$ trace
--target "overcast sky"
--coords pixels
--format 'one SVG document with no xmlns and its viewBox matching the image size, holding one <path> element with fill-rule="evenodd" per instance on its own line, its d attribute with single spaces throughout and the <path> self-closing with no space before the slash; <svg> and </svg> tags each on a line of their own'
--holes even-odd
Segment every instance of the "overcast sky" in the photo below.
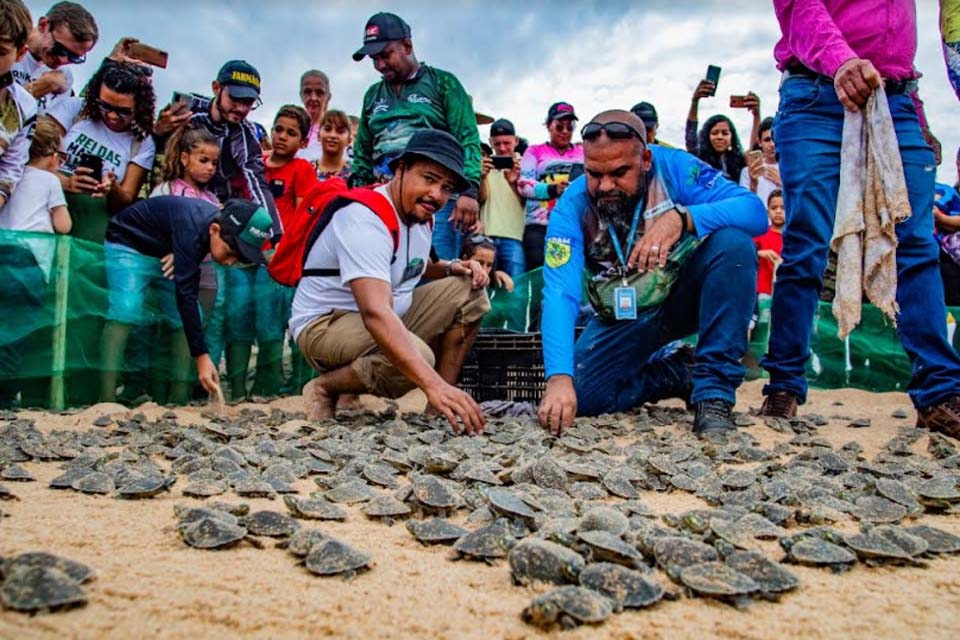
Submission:
<svg viewBox="0 0 960 640">
<path fill-rule="evenodd" d="M 557 99 L 572 103 L 583 121 L 605 108 L 626 108 L 643 99 L 655 103 L 660 115 L 660 138 L 680 146 L 691 93 L 710 63 L 723 67 L 717 98 L 701 101 L 701 122 L 714 113 L 729 114 L 743 137 L 749 132 L 750 118 L 745 111 L 728 109 L 729 95 L 755 91 L 761 98 L 763 115 L 775 114 L 779 79 L 771 52 L 780 34 L 771 3 L 763 1 L 614 0 L 601 2 L 523 0 L 447 1 L 410 0 L 400 3 L 351 1 L 235 0 L 170 0 L 150 1 L 87 0 L 83 3 L 96 17 L 102 35 L 87 64 L 74 68 L 79 89 L 120 36 L 129 35 L 170 52 L 170 67 L 155 74 L 158 102 L 167 103 L 174 90 L 207 93 L 221 63 L 239 57 L 255 65 L 262 74 L 264 105 L 253 117 L 268 127 L 279 105 L 298 101 L 299 74 L 310 67 L 325 70 L 332 80 L 332 106 L 354 114 L 359 111 L 365 89 L 379 78 L 368 59 L 355 64 L 350 56 L 361 44 L 364 24 L 370 15 L 381 10 L 397 12 L 411 25 L 415 50 L 420 60 L 455 73 L 470 93 L 477 111 L 511 119 L 531 142 L 544 141 L 546 108 Z M 955 154 L 960 141 L 960 106 L 947 80 L 939 42 L 937 1 L 918 0 L 918 49 L 916 66 L 923 74 L 921 92 L 933 130 L 943 143 L 945 160 L 938 179 L 952 184 L 956 179 Z M 36 21 L 53 2 L 26 1 Z M 481 139 L 486 139 L 489 127 L 481 127 Z"/>
</svg>

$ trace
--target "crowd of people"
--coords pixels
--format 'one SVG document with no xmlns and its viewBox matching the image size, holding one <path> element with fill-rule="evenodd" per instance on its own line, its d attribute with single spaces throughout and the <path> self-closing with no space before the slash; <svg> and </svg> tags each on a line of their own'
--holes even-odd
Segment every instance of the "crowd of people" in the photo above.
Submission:
<svg viewBox="0 0 960 640">
<path fill-rule="evenodd" d="M 330 107 L 333 83 L 324 71 L 309 69 L 300 78 L 300 103 L 281 106 L 268 129 L 250 119 L 261 100 L 261 75 L 244 60 L 226 61 L 213 78 L 210 95 L 180 94 L 161 108 L 151 80 L 164 55 L 130 37 L 117 43 L 84 87 L 75 87 L 70 67 L 84 63 L 100 37 L 95 17 L 78 3 L 58 2 L 34 22 L 21 0 L 0 0 L 0 229 L 68 235 L 103 246 L 102 283 L 109 295 L 101 323 L 98 372 L 75 383 L 93 385 L 92 400 L 116 400 L 128 342 L 145 319 L 145 295 L 154 296 L 171 330 L 169 352 L 177 376 L 167 399 L 185 403 L 196 393 L 191 368 L 205 391 L 221 393 L 220 372 L 225 370 L 233 399 L 302 387 L 309 417 L 328 418 L 366 392 L 394 398 L 418 386 L 458 432 L 481 433 L 485 421 L 475 401 L 455 385 L 489 303 L 487 287 L 512 291 L 518 277 L 543 269 L 542 333 L 547 385 L 538 415 L 557 434 L 578 416 L 628 410 L 645 402 L 680 396 L 694 409 L 697 434 L 730 431 L 736 390 L 744 377 L 742 358 L 760 300 L 773 306 L 763 415 L 792 418 L 807 396 L 804 367 L 828 258 L 842 167 L 844 121 L 887 99 L 913 214 L 896 227 L 897 320 L 914 369 L 910 390 L 920 425 L 960 438 L 960 359 L 945 335 L 945 304 L 960 304 L 960 196 L 953 186 L 935 184 L 931 167 L 941 151 L 923 116 L 915 73 L 916 17 L 912 0 L 869 0 L 895 8 L 896 20 L 826 0 L 803 12 L 786 0 L 773 2 L 783 36 L 773 52 L 783 79 L 778 114 L 763 119 L 758 95 L 730 96 L 730 106 L 751 113 L 752 129 L 743 140 L 726 114 L 698 122 L 699 102 L 717 96 L 717 77 L 701 80 L 692 94 L 683 151 L 660 139 L 658 110 L 650 102 L 617 105 L 582 122 L 573 105 L 560 101 L 545 109 L 545 142 L 523 139 L 509 118 L 496 119 L 483 143 L 470 97 L 454 73 L 418 62 L 410 26 L 396 14 L 378 13 L 367 21 L 355 62 L 369 58 L 382 78 L 367 90 L 357 117 Z M 49 285 L 50 266 L 27 245 L 6 247 L 0 266 L 27 274 L 0 294 L 5 300 L 33 299 Z M 16 378 L 27 342 L 0 345 L 0 403 L 13 407 L 22 392 Z M 584 287 L 592 310 L 579 338 L 574 337 Z M 281 355 L 288 340 L 294 352 L 292 373 L 285 381 Z M 252 388 L 247 383 L 254 344 L 258 363 Z M 695 349 L 678 341 L 693 333 L 699 338 Z"/>
</svg>

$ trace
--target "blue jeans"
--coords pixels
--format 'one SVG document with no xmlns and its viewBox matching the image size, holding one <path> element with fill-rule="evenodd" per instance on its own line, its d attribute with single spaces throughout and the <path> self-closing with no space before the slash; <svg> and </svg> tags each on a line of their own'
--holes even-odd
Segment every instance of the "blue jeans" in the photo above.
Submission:
<svg viewBox="0 0 960 640">
<path fill-rule="evenodd" d="M 459 257 L 462 243 L 462 232 L 455 228 L 449 219 L 455 207 L 457 196 L 452 196 L 444 207 L 435 213 L 432 241 L 433 247 L 440 260 L 451 260 Z"/>
<path fill-rule="evenodd" d="M 769 347 L 762 364 L 771 377 L 763 392 L 788 392 L 804 402 L 808 391 L 803 369 L 810 355 L 809 344 L 832 233 L 839 185 L 844 110 L 829 79 L 789 78 L 781 87 L 780 107 L 774 124 L 786 210 L 786 223 L 783 236 L 783 262 L 778 269 L 773 298 Z M 899 243 L 896 254 L 898 277 L 897 299 L 900 309 L 898 321 L 901 342 L 914 368 L 908 392 L 916 408 L 928 408 L 960 393 L 960 358 L 947 341 L 943 286 L 938 267 L 938 248 L 934 240 L 932 210 L 935 177 L 934 154 L 922 137 L 913 103 L 906 94 L 887 96 L 900 149 L 912 212 L 911 217 L 896 228 Z"/>
<path fill-rule="evenodd" d="M 515 280 L 525 272 L 525 262 L 522 241 L 516 239 L 499 237 L 493 237 L 492 239 L 497 249 L 496 258 L 495 269 L 503 271 L 513 279 Z"/>
<path fill-rule="evenodd" d="M 155 310 L 160 311 L 171 327 L 177 330 L 183 326 L 176 300 L 174 281 L 164 277 L 160 259 L 145 255 L 126 245 L 109 242 L 104 242 L 104 252 L 108 289 L 108 304 L 107 319 L 130 325 L 146 324 L 150 320 Z M 156 307 L 146 307 L 146 298 L 150 293 L 154 296 Z"/>
<path fill-rule="evenodd" d="M 626 411 L 644 403 L 675 396 L 688 381 L 685 373 L 657 364 L 663 353 L 656 353 L 666 344 L 699 331 L 691 403 L 712 399 L 724 399 L 734 404 L 736 391 L 746 371 L 740 360 L 746 351 L 748 328 L 753 312 L 757 271 L 756 251 L 751 238 L 740 230 L 724 227 L 707 237 L 683 267 L 673 290 L 661 306 L 646 311 L 633 321 L 608 322 L 594 316 L 577 341 L 575 352 L 575 385 L 578 401 L 578 415 L 589 415 Z"/>
</svg>

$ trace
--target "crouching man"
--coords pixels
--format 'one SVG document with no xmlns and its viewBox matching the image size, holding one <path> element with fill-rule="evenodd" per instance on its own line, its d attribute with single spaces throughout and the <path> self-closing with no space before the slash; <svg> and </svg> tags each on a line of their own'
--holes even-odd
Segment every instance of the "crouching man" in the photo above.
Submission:
<svg viewBox="0 0 960 640">
<path fill-rule="evenodd" d="M 688 153 L 647 144 L 643 122 L 632 113 L 608 110 L 582 128 L 586 176 L 571 183 L 551 214 L 546 236 L 542 327 L 547 387 L 539 411 L 541 422 L 556 432 L 571 425 L 575 416 L 627 411 L 641 404 L 679 396 L 696 406 L 694 430 L 698 435 L 732 430 L 731 411 L 745 370 L 740 360 L 746 350 L 748 326 L 754 305 L 757 260 L 751 238 L 767 230 L 765 208 L 756 196 Z M 574 324 L 580 300 L 584 267 L 591 273 L 587 291 L 597 314 L 574 344 Z M 666 344 L 694 333 L 699 337 L 695 358 L 688 347 L 663 349 Z"/>
<path fill-rule="evenodd" d="M 402 154 L 390 164 L 395 177 L 375 191 L 387 201 L 379 212 L 356 201 L 338 209 L 306 255 L 304 274 L 293 300 L 290 329 L 302 353 L 322 375 L 305 386 L 303 391 L 309 419 L 333 417 L 339 397 L 362 393 L 395 398 L 417 386 L 424 391 L 431 406 L 449 420 L 456 432 L 481 433 L 484 423 L 479 406 L 468 394 L 454 386 L 481 319 L 490 308 L 485 289 L 488 278 L 482 266 L 472 261 L 430 261 L 434 214 L 445 206 L 452 194 L 466 190 L 463 146 L 449 134 L 438 129 L 415 132 Z M 397 216 L 396 237 L 389 228 L 390 216 Z M 421 278 L 433 281 L 418 287 Z"/>
</svg>

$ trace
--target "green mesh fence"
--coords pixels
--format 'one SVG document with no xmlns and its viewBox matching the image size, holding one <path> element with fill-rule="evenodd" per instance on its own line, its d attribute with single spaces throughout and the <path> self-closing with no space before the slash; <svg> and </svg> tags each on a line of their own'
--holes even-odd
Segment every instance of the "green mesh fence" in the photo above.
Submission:
<svg viewBox="0 0 960 640">
<path fill-rule="evenodd" d="M 104 331 L 109 303 L 103 245 L 72 237 L 0 230 L 0 305 L 5 319 L 0 325 L 0 402 L 8 403 L 19 397 L 21 406 L 59 408 L 97 403 L 101 396 Z M 244 278 L 232 270 L 228 283 L 247 281 L 243 292 L 230 283 L 219 292 L 200 290 L 208 346 L 221 367 L 223 385 L 229 397 L 294 393 L 314 374 L 287 340 L 248 338 L 262 330 L 264 310 L 289 308 L 290 290 L 283 291 L 267 278 Z M 893 329 L 873 306 L 865 306 L 862 325 L 845 342 L 836 338 L 836 326 L 827 303 L 822 304 L 812 343 L 813 356 L 808 373 L 812 384 L 822 387 L 852 386 L 875 391 L 905 390 L 910 376 L 910 366 Z M 194 367 L 174 367 L 172 355 L 181 332 L 170 327 L 155 296 L 148 292 L 143 303 L 142 321 L 131 327 L 122 356 L 107 359 L 123 362 L 116 381 L 120 401 L 132 403 L 149 398 L 161 403 L 184 400 L 174 392 L 187 386 L 189 397 L 206 397 L 195 384 Z M 517 279 L 514 292 L 491 291 L 492 311 L 484 319 L 483 328 L 522 332 L 539 330 L 542 278 L 539 269 Z M 769 328 L 769 305 L 762 302 L 759 322 L 752 335 L 747 362 L 751 378 L 763 375 L 756 362 L 765 351 Z M 584 303 L 581 325 L 589 318 L 589 309 Z M 249 334 L 242 341 L 232 339 L 237 332 Z M 224 270 L 220 272 L 216 281 L 224 283 Z M 251 299 L 262 304 L 244 306 Z M 953 308 L 953 316 L 960 316 L 960 309 Z"/>
</svg>

